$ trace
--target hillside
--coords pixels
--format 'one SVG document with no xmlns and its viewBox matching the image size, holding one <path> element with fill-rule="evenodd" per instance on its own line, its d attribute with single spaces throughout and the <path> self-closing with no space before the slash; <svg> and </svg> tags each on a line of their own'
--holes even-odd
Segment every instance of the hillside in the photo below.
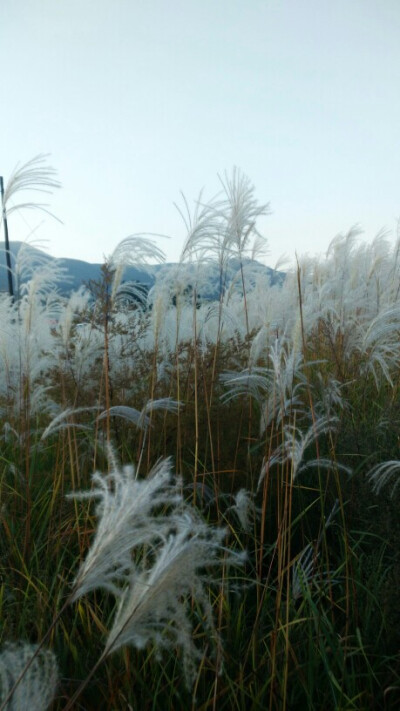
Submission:
<svg viewBox="0 0 400 711">
<path fill-rule="evenodd" d="M 37 247 L 24 245 L 21 241 L 10 242 L 10 247 L 13 271 L 15 271 L 16 260 L 21 247 L 28 248 L 29 260 L 34 267 L 45 262 L 57 262 L 62 268 L 62 273 L 58 282 L 58 290 L 62 295 L 67 296 L 73 291 L 92 280 L 99 280 L 101 276 L 101 263 L 91 263 L 81 260 L 66 258 L 57 260 L 53 257 Z M 142 266 L 126 266 L 123 281 L 140 283 L 149 288 L 153 286 L 158 275 L 166 280 L 178 267 L 178 263 L 167 263 Z M 210 262 L 207 268 L 207 278 L 205 279 L 203 274 L 202 282 L 206 282 L 207 286 L 202 294 L 206 299 L 218 297 L 219 287 L 218 269 L 216 263 Z M 266 274 L 271 284 L 282 282 L 285 273 L 276 271 L 258 262 L 250 260 L 244 260 L 245 268 L 253 274 Z M 3 240 L 0 244 L 0 292 L 8 290 L 5 254 L 5 245 Z M 225 286 L 229 286 L 238 271 L 240 264 L 238 258 L 232 258 L 229 262 L 226 272 L 226 281 Z M 193 284 L 196 280 L 197 263 L 190 263 L 185 265 L 186 275 L 193 274 Z M 20 283 L 25 283 L 31 276 L 31 272 L 26 272 L 21 275 Z"/>
</svg>

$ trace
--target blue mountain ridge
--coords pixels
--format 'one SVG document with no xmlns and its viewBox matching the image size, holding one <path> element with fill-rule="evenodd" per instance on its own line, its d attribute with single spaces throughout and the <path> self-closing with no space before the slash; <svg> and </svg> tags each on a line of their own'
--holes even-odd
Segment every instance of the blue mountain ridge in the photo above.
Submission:
<svg viewBox="0 0 400 711">
<path fill-rule="evenodd" d="M 29 245 L 29 260 L 32 266 L 32 271 L 43 262 L 57 261 L 64 270 L 57 283 L 59 294 L 66 296 L 83 285 L 88 285 L 90 281 L 100 281 L 102 263 L 92 263 L 82 260 L 67 258 L 57 259 L 35 246 Z M 178 267 L 178 263 L 164 263 L 143 266 L 139 265 L 129 265 L 124 269 L 123 282 L 134 282 L 150 289 L 154 284 L 158 275 L 167 280 L 169 271 L 173 273 Z M 246 267 L 250 266 L 253 273 L 260 272 L 267 276 L 271 284 L 281 284 L 286 274 L 249 259 L 244 259 L 242 264 Z M 5 243 L 0 241 L 0 292 L 8 292 L 8 287 L 5 248 Z M 207 293 L 203 294 L 205 298 L 215 298 L 219 291 L 219 281 L 215 263 L 210 262 L 210 277 Z M 226 284 L 230 283 L 240 268 L 240 260 L 234 257 L 229 259 L 226 268 Z M 14 270 L 17 255 L 24 243 L 16 241 L 10 243 L 11 264 Z M 193 282 L 195 281 L 196 263 L 185 264 L 187 270 L 193 270 Z M 21 279 L 21 283 L 31 278 L 28 272 Z"/>
</svg>

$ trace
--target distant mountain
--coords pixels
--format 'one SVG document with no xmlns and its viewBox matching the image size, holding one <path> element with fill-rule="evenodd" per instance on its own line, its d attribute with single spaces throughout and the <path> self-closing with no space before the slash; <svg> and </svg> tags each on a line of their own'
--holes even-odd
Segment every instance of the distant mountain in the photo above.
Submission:
<svg viewBox="0 0 400 711">
<path fill-rule="evenodd" d="M 101 264 L 91 263 L 81 260 L 66 258 L 58 260 L 39 249 L 29 245 L 29 260 L 32 264 L 33 269 L 44 262 L 57 261 L 63 267 L 64 273 L 58 281 L 58 290 L 62 295 L 67 296 L 73 291 L 92 280 L 101 280 Z M 158 275 L 164 279 L 168 279 L 168 274 L 177 268 L 177 263 L 165 263 L 167 264 L 146 265 L 146 269 L 141 266 L 127 266 L 124 272 L 123 281 L 140 283 L 148 289 L 152 287 Z M 262 273 L 268 277 L 271 284 L 282 283 L 285 275 L 257 262 L 250 260 L 244 260 L 245 270 L 253 274 Z M 215 298 L 219 291 L 219 281 L 215 264 L 210 263 L 210 277 L 202 295 L 206 298 Z M 0 292 L 8 291 L 7 273 L 4 242 L 0 242 Z M 228 261 L 226 272 L 226 284 L 230 283 L 240 267 L 240 263 L 237 258 L 233 258 Z M 10 243 L 11 262 L 14 269 L 17 255 L 24 243 L 15 241 Z M 193 271 L 193 283 L 196 279 L 197 264 L 190 264 L 185 265 L 189 273 Z"/>
</svg>

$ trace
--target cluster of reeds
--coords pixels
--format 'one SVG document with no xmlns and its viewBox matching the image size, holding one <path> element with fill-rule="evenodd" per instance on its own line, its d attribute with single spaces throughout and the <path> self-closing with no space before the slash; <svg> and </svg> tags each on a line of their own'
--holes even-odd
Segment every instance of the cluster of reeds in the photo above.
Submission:
<svg viewBox="0 0 400 711">
<path fill-rule="evenodd" d="M 16 273 L 27 270 L 31 277 L 13 300 L 4 294 L 0 300 L 1 507 L 0 596 L 1 631 L 0 680 L 3 708 L 46 708 L 119 709 L 337 709 L 396 708 L 400 699 L 400 621 L 397 590 L 400 579 L 398 504 L 399 459 L 400 247 L 381 235 L 368 245 L 361 243 L 355 230 L 334 240 L 325 259 L 302 259 L 273 285 L 254 259 L 264 247 L 256 222 L 269 208 L 257 203 L 250 181 L 236 171 L 221 180 L 221 196 L 182 212 L 189 234 L 175 275 L 161 271 L 145 303 L 137 285 L 123 283 L 123 264 L 163 260 L 163 255 L 151 239 L 134 235 L 120 244 L 103 269 L 103 280 L 64 299 L 57 295 L 57 270 L 45 256 L 34 263 L 28 245 L 18 256 Z M 205 298 L 218 283 L 218 298 Z"/>
</svg>

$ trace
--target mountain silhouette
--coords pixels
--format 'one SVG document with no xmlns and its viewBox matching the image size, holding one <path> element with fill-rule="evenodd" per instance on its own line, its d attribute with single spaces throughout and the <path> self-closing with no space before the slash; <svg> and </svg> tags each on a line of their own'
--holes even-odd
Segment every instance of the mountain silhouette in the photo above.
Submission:
<svg viewBox="0 0 400 711">
<path fill-rule="evenodd" d="M 61 295 L 66 296 L 83 285 L 88 285 L 90 281 L 99 281 L 102 276 L 100 263 L 92 263 L 82 260 L 67 258 L 57 259 L 37 247 L 17 241 L 10 242 L 10 249 L 12 269 L 15 270 L 16 259 L 21 247 L 27 250 L 27 260 L 31 265 L 30 273 L 22 274 L 20 280 L 21 285 L 30 278 L 36 266 L 48 262 L 57 261 L 64 269 L 57 283 L 58 290 Z M 141 284 L 149 289 L 153 286 L 158 275 L 162 275 L 162 279 L 168 279 L 169 272 L 176 272 L 178 265 L 174 263 L 165 263 L 163 264 L 127 266 L 124 272 L 123 281 Z M 267 276 L 271 284 L 282 283 L 285 275 L 281 272 L 249 259 L 243 259 L 244 268 L 250 267 L 254 274 L 260 272 Z M 216 264 L 210 263 L 210 277 L 207 289 L 203 296 L 208 299 L 217 298 L 219 291 L 219 280 L 217 276 Z M 0 292 L 8 292 L 7 271 L 5 249 L 5 243 L 0 241 Z M 237 273 L 240 267 L 240 260 L 232 257 L 228 262 L 226 268 L 225 283 L 229 284 Z M 195 283 L 197 264 L 185 264 L 186 269 L 193 272 L 193 283 Z"/>
</svg>

